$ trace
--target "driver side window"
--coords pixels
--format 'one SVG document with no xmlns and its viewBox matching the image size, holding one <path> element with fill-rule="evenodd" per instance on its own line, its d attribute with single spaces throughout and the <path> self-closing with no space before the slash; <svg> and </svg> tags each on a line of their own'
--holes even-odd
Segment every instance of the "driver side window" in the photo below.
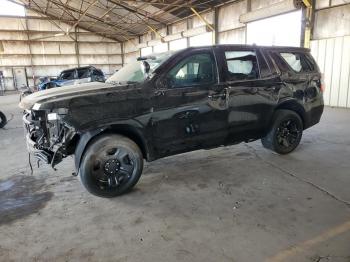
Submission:
<svg viewBox="0 0 350 262">
<path fill-rule="evenodd" d="M 214 62 L 210 54 L 197 54 L 188 57 L 183 60 L 170 70 L 167 77 L 170 83 L 170 87 L 175 88 L 185 87 L 187 86 L 207 84 L 214 83 L 215 79 L 215 71 Z"/>
</svg>

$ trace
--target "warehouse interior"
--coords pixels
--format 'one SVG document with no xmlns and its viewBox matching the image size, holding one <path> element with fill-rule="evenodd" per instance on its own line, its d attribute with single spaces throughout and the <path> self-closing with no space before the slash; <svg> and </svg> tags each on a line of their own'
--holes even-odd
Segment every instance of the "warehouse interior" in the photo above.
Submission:
<svg viewBox="0 0 350 262">
<path fill-rule="evenodd" d="M 94 0 L 0 0 L 0 109 L 7 117 L 7 124 L 0 132 L 0 261 L 345 261 L 350 261 L 350 194 L 348 188 L 350 175 L 350 0 L 344 0 Z M 28 88 L 36 92 L 43 78 L 54 78 L 67 69 L 92 66 L 101 70 L 106 79 L 125 66 L 144 56 L 193 47 L 230 44 L 247 45 L 309 47 L 323 76 L 325 88 L 323 95 L 325 109 L 320 123 L 305 131 L 298 149 L 289 155 L 279 155 L 262 148 L 260 141 L 191 152 L 164 158 L 145 164 L 142 177 L 133 191 L 120 197 L 108 199 L 95 197 L 84 190 L 74 172 L 74 159 L 68 157 L 54 170 L 49 166 L 29 165 L 22 123 L 23 110 L 18 107 L 21 92 Z"/>
</svg>

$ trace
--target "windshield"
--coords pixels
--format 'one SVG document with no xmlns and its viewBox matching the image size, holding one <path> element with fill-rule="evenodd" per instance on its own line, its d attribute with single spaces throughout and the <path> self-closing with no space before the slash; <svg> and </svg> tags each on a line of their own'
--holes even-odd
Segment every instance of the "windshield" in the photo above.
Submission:
<svg viewBox="0 0 350 262">
<path fill-rule="evenodd" d="M 122 84 L 125 83 L 140 83 L 144 81 L 146 77 L 146 75 L 143 68 L 143 61 L 135 61 L 123 67 L 109 78 L 108 78 L 106 82 L 109 83 L 113 83 L 113 82 Z M 168 52 L 160 54 L 156 54 L 149 56 L 151 58 L 146 59 L 150 66 L 150 70 L 149 74 L 151 73 L 170 57 L 173 53 L 171 52 Z"/>
</svg>

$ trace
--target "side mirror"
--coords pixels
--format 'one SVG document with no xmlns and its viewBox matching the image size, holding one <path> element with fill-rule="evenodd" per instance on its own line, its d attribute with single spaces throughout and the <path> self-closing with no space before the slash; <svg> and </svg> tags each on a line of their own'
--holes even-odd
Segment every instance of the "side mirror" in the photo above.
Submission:
<svg viewBox="0 0 350 262">
<path fill-rule="evenodd" d="M 146 61 L 142 61 L 143 66 L 144 70 L 145 73 L 148 74 L 149 74 L 150 70 L 150 66 L 148 62 Z"/>
<path fill-rule="evenodd" d="M 169 82 L 167 77 L 163 75 L 164 76 L 159 77 L 157 81 L 156 80 L 156 85 L 157 89 L 165 89 L 169 87 Z"/>
<path fill-rule="evenodd" d="M 160 77 L 157 81 L 157 88 L 161 89 L 165 89 L 172 88 L 174 85 L 175 84 L 173 79 L 168 76 L 163 75 L 163 76 Z"/>
</svg>

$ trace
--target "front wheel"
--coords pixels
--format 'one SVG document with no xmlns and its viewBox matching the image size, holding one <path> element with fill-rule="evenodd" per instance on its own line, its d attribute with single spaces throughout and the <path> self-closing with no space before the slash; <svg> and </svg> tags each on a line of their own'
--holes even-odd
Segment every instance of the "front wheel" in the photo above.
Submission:
<svg viewBox="0 0 350 262">
<path fill-rule="evenodd" d="M 85 152 L 81 163 L 79 172 L 82 183 L 89 192 L 97 196 L 104 197 L 114 197 L 128 192 L 138 181 L 141 175 L 143 167 L 143 159 L 142 154 L 138 146 L 133 141 L 126 137 L 114 134 L 105 134 L 94 139 Z"/>
<path fill-rule="evenodd" d="M 265 137 L 261 139 L 263 146 L 280 154 L 287 154 L 293 151 L 299 144 L 302 136 L 303 128 L 303 124 L 302 120 L 298 114 L 293 111 L 281 109 L 275 112 L 272 125 L 268 133 Z"/>
<path fill-rule="evenodd" d="M 7 121 L 5 114 L 0 111 L 0 128 L 2 128 L 6 125 Z"/>
</svg>

